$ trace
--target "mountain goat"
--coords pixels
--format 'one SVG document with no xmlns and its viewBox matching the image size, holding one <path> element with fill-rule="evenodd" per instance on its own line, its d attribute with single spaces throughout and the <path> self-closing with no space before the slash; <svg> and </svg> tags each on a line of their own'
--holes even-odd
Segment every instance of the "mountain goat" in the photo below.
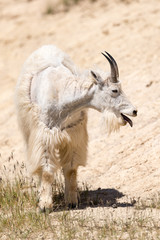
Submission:
<svg viewBox="0 0 160 240">
<path fill-rule="evenodd" d="M 117 63 L 109 53 L 102 53 L 109 63 L 111 68 L 111 73 L 107 74 L 103 72 L 88 71 L 82 72 L 78 69 L 66 54 L 56 47 L 51 45 L 46 45 L 32 53 L 25 63 L 18 81 L 16 89 L 16 102 L 18 121 L 26 143 L 28 168 L 31 173 L 39 175 L 40 181 L 40 188 L 39 207 L 43 210 L 52 208 L 52 185 L 57 168 L 62 167 L 65 180 L 65 201 L 68 206 L 73 208 L 78 204 L 77 181 L 77 167 L 86 165 L 88 137 L 86 127 L 87 123 L 87 109 L 91 108 L 103 113 L 106 126 L 109 132 L 114 131 L 128 122 L 132 127 L 132 121 L 125 115 L 133 116 L 137 116 L 137 110 L 126 97 L 121 88 Z"/>
</svg>

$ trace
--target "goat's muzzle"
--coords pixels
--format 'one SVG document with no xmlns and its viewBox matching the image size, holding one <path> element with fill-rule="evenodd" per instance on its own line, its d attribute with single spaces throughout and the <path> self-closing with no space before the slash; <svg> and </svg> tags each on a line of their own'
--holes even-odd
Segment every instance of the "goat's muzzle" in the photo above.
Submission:
<svg viewBox="0 0 160 240">
<path fill-rule="evenodd" d="M 121 116 L 123 120 L 127 123 L 127 121 L 132 128 L 133 124 L 133 123 L 131 119 L 122 113 L 121 112 Z M 137 116 L 137 112 L 139 112 L 137 110 L 133 110 L 132 114 L 129 114 L 130 116 L 135 117 Z"/>
</svg>

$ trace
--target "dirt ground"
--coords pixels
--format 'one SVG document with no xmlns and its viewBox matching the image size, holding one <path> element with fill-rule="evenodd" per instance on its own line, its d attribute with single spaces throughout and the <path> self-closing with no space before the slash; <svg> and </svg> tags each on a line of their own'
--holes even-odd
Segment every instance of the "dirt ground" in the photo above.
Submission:
<svg viewBox="0 0 160 240">
<path fill-rule="evenodd" d="M 92 110 L 89 113 L 89 121 L 88 125 L 89 139 L 89 146 L 88 163 L 86 167 L 79 169 L 79 184 L 86 183 L 91 186 L 91 190 L 104 189 L 114 189 L 121 192 L 129 198 L 140 197 L 149 197 L 159 192 L 160 180 L 160 79 L 159 71 L 160 51 L 160 0 L 120 0 L 108 1 L 102 0 L 92 1 L 86 0 L 69 8 L 57 3 L 61 1 L 25 0 L 0 0 L 0 152 L 1 156 L 0 161 L 1 166 L 0 171 L 0 176 L 4 178 L 4 164 L 8 169 L 13 168 L 16 161 L 25 162 L 25 156 L 22 137 L 17 125 L 14 103 L 14 88 L 23 63 L 30 53 L 39 47 L 46 44 L 54 44 L 68 53 L 76 64 L 82 68 L 90 68 L 95 65 L 109 72 L 109 66 L 100 53 L 105 50 L 111 53 L 118 62 L 123 89 L 138 109 L 138 117 L 133 119 L 134 123 L 133 129 L 127 125 L 121 128 L 120 132 L 113 134 L 109 137 L 101 131 L 100 124 L 100 113 Z M 14 174 L 10 169 L 6 177 L 12 178 Z"/>
</svg>

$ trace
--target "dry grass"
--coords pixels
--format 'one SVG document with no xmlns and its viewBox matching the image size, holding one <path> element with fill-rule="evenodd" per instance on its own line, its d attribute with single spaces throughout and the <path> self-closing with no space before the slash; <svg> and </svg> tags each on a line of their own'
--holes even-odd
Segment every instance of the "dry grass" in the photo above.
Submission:
<svg viewBox="0 0 160 240">
<path fill-rule="evenodd" d="M 118 204 L 115 199 L 121 197 L 121 195 L 111 198 L 109 195 L 110 202 L 103 202 L 101 196 L 106 193 L 100 189 L 96 191 L 92 191 L 87 188 L 85 183 L 80 192 L 82 201 L 79 209 L 73 210 L 66 209 L 64 204 L 63 185 L 60 181 L 56 183 L 56 190 L 53 196 L 54 204 L 54 209 L 52 213 L 40 213 L 37 207 L 38 197 L 37 189 L 35 184 L 33 181 L 29 182 L 21 173 L 13 182 L 5 181 L 1 180 L 0 185 L 0 239 L 52 239 L 69 240 L 74 239 L 78 240 L 93 239 L 97 240 L 110 239 L 114 240 L 119 239 L 127 239 L 143 240 L 160 239 L 160 223 L 158 218 L 160 205 L 160 196 L 158 195 L 149 201 L 143 201 L 139 200 L 136 205 L 132 204 L 128 205 Z M 111 195 L 116 193 L 110 191 Z"/>
<path fill-rule="evenodd" d="M 52 15 L 57 13 L 59 12 L 63 12 L 68 11 L 74 6 L 84 1 L 85 0 L 60 0 L 52 1 L 54 0 L 49 0 L 46 2 L 46 6 L 45 9 L 44 14 L 48 15 Z M 124 5 L 129 4 L 133 2 L 133 0 L 119 0 L 119 2 L 124 4 L 126 4 Z M 90 2 L 92 4 L 98 1 L 99 0 L 88 0 L 88 2 Z M 104 4 L 108 4 L 108 2 L 107 1 L 103 1 Z M 118 0 L 117 1 L 118 3 Z"/>
<path fill-rule="evenodd" d="M 49 15 L 55 14 L 59 12 L 67 11 L 73 6 L 79 3 L 81 1 L 79 0 L 63 0 L 55 2 L 51 0 L 47 2 L 45 9 L 44 14 Z"/>
<path fill-rule="evenodd" d="M 53 197 L 54 207 L 52 213 L 41 213 L 38 208 L 38 195 L 36 183 L 33 179 L 29 181 L 25 174 L 26 170 L 24 163 L 20 164 L 16 161 L 13 153 L 8 157 L 6 163 L 16 162 L 12 170 L 13 175 L 17 176 L 12 182 L 3 177 L 0 181 L 0 239 L 38 239 L 83 240 L 93 239 L 98 240 L 121 240 L 125 239 L 134 240 L 156 240 L 160 239 L 160 223 L 159 219 L 160 199 L 160 195 L 158 194 L 152 198 L 147 200 L 138 199 L 137 202 L 133 200 L 125 202 L 121 202 L 124 195 L 120 192 L 114 189 L 101 189 L 93 190 L 85 184 L 81 185 L 80 193 L 81 201 L 78 209 L 72 210 L 67 209 L 64 202 L 64 187 L 62 179 L 55 181 Z M 4 164 L 4 176 L 7 176 L 11 172 Z"/>
<path fill-rule="evenodd" d="M 60 12 L 64 12 L 68 11 L 74 6 L 78 4 L 83 1 L 85 0 L 58 0 L 56 1 L 50 0 L 48 1 L 47 2 L 45 8 L 44 14 L 48 15 L 52 15 L 57 13 Z M 98 0 L 88 0 L 92 3 L 96 2 Z"/>
</svg>

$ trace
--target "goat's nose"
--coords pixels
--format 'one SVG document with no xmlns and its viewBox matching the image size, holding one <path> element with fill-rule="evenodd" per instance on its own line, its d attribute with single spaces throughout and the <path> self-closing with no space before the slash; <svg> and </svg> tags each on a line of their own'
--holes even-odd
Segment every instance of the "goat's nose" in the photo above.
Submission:
<svg viewBox="0 0 160 240">
<path fill-rule="evenodd" d="M 137 116 L 137 112 L 139 111 L 135 110 L 133 112 L 134 117 L 135 116 Z"/>
</svg>

